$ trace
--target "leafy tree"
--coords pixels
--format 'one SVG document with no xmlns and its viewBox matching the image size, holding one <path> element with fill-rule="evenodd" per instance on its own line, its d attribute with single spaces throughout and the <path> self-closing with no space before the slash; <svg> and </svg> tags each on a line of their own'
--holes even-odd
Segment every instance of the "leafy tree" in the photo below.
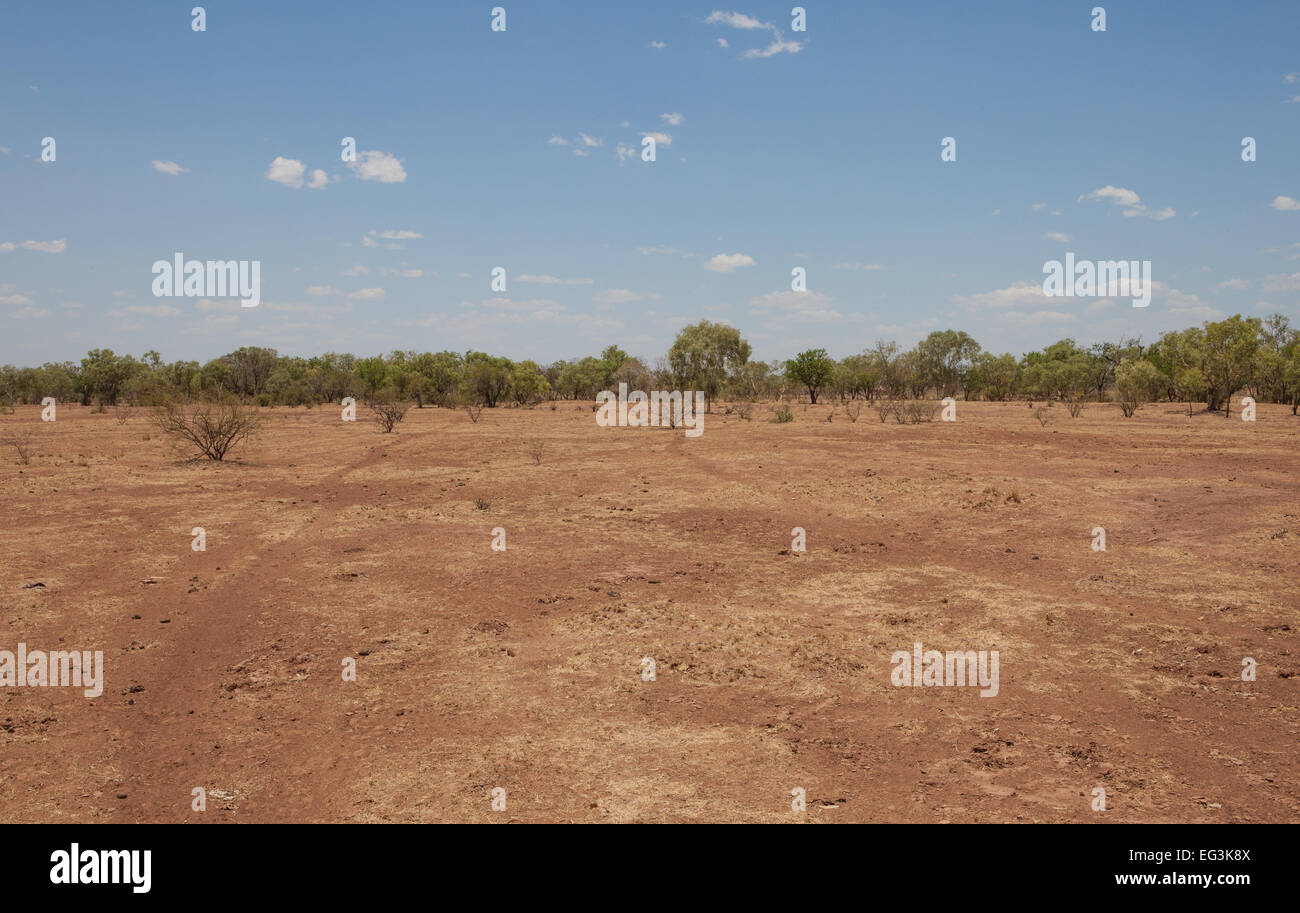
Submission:
<svg viewBox="0 0 1300 913">
<path fill-rule="evenodd" d="M 798 354 L 795 358 L 786 362 L 786 374 L 807 390 L 812 404 L 816 405 L 819 391 L 831 381 L 835 372 L 835 362 L 829 358 L 825 349 L 811 349 Z"/>
<path fill-rule="evenodd" d="M 682 389 L 702 388 L 706 397 L 706 411 L 711 412 L 712 402 L 726 379 L 749 360 L 751 348 L 735 327 L 703 320 L 699 323 L 684 327 L 678 334 L 668 354 L 668 362 Z"/>
</svg>

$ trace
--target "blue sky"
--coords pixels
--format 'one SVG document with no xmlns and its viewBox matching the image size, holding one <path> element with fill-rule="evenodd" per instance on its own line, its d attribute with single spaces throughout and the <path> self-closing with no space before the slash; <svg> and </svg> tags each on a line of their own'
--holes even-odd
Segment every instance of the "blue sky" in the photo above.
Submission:
<svg viewBox="0 0 1300 913">
<path fill-rule="evenodd" d="M 806 32 L 791 31 L 791 3 L 426 2 L 207 2 L 205 32 L 191 31 L 191 2 L 52 2 L 0 5 L 0 363 L 79 359 L 91 347 L 205 360 L 244 345 L 268 345 L 288 354 L 475 348 L 543 362 L 592 354 L 611 342 L 648 359 L 664 353 L 679 327 L 703 318 L 734 323 L 764 360 L 818 345 L 840 358 L 885 337 L 909 345 L 935 328 L 964 328 L 990 350 L 1022 352 L 1070 335 L 1081 341 L 1158 333 L 1230 314 L 1300 313 L 1300 3 L 1106 2 L 1107 31 L 1092 31 L 1089 2 L 808 2 Z M 1043 262 L 1069 251 L 1081 259 L 1151 260 L 1157 294 L 1146 310 L 1121 301 L 1042 297 Z M 180 251 L 188 258 L 261 260 L 262 306 L 242 310 L 234 299 L 154 298 L 151 265 Z M 642 134 L 663 134 L 653 164 L 639 160 Z M 339 159 L 345 136 L 367 157 L 355 167 Z M 790 291 L 791 268 L 807 269 L 808 293 Z M 940 161 L 941 138 L 957 140 L 957 162 Z M 506 7 L 506 32 L 490 30 L 492 6 Z M 506 268 L 507 292 L 492 292 L 489 272 Z M 1258 161 L 1240 160 L 1244 136 L 1256 138 Z M 56 162 L 40 161 L 45 136 L 56 139 Z"/>
</svg>

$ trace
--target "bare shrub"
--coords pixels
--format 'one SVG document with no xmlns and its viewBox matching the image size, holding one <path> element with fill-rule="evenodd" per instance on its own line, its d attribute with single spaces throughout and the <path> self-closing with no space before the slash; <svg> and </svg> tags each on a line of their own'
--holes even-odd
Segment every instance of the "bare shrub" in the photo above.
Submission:
<svg viewBox="0 0 1300 913">
<path fill-rule="evenodd" d="M 916 424 L 932 421 L 938 409 L 937 405 L 921 400 L 910 400 L 905 403 L 902 411 L 909 423 Z"/>
<path fill-rule="evenodd" d="M 472 401 L 467 401 L 461 404 L 473 423 L 477 423 L 484 407 L 480 404 Z"/>
<path fill-rule="evenodd" d="M 735 405 L 734 410 L 737 415 L 742 419 L 746 421 L 752 421 L 752 416 L 753 404 L 749 402 L 740 402 Z"/>
<path fill-rule="evenodd" d="M 6 439 L 5 443 L 12 447 L 19 463 L 26 466 L 30 463 L 31 447 L 33 434 L 32 430 L 26 429 Z"/>
<path fill-rule="evenodd" d="M 482 497 L 475 498 L 475 504 L 476 508 L 482 511 L 487 511 L 490 506 L 490 500 Z"/>
<path fill-rule="evenodd" d="M 369 407 L 374 415 L 374 419 L 384 433 L 392 433 L 396 424 L 402 421 L 409 407 L 409 403 L 391 400 L 382 400 L 369 403 Z"/>
<path fill-rule="evenodd" d="M 191 459 L 205 458 L 221 462 L 233 448 L 251 438 L 260 429 L 261 419 L 255 408 L 232 396 L 226 396 L 218 399 L 184 404 L 169 401 L 154 411 L 153 423 L 160 431 L 178 441 L 183 449 L 194 452 Z"/>
<path fill-rule="evenodd" d="M 1067 411 L 1072 418 L 1076 418 L 1080 415 L 1084 408 L 1085 404 L 1082 399 L 1070 399 L 1065 402 Z"/>
<path fill-rule="evenodd" d="M 115 416 L 118 425 L 125 425 L 130 417 L 130 406 L 125 404 L 118 404 L 115 409 Z"/>
<path fill-rule="evenodd" d="M 1051 414 L 1046 406 L 1041 406 L 1034 410 L 1034 416 L 1039 422 L 1042 427 L 1046 427 L 1053 419 Z"/>
<path fill-rule="evenodd" d="M 862 404 L 855 400 L 845 400 L 842 405 L 845 415 L 853 423 L 857 422 L 861 412 Z"/>
<path fill-rule="evenodd" d="M 899 408 L 897 403 L 890 399 L 882 399 L 874 402 L 873 407 L 876 412 L 881 423 L 886 423 L 891 416 L 897 417 L 899 413 Z"/>
<path fill-rule="evenodd" d="M 533 441 L 529 447 L 529 453 L 532 457 L 536 465 L 540 465 L 544 451 L 545 443 L 538 441 Z"/>
</svg>

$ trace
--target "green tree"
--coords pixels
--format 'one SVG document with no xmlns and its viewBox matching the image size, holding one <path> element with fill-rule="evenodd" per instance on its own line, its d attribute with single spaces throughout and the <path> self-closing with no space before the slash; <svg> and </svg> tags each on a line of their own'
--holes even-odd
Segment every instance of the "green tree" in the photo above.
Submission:
<svg viewBox="0 0 1300 913">
<path fill-rule="evenodd" d="M 798 354 L 795 358 L 786 362 L 786 372 L 789 377 L 807 390 L 811 403 L 816 405 L 819 391 L 831 381 L 835 372 L 835 363 L 829 358 L 825 349 L 811 349 Z"/>
<path fill-rule="evenodd" d="M 706 397 L 706 411 L 711 412 L 712 402 L 728 377 L 750 360 L 751 348 L 735 327 L 705 321 L 684 327 L 678 334 L 668 354 L 668 361 L 677 382 L 683 390 L 694 388 L 703 390 Z"/>
</svg>

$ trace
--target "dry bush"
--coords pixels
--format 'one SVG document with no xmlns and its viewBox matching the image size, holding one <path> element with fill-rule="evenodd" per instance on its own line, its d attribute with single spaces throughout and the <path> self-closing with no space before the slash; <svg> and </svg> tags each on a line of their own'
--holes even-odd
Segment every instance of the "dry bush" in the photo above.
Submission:
<svg viewBox="0 0 1300 913">
<path fill-rule="evenodd" d="M 1052 420 L 1052 416 L 1047 407 L 1045 406 L 1041 406 L 1034 410 L 1034 416 L 1039 422 L 1041 426 L 1046 427 Z"/>
<path fill-rule="evenodd" d="M 482 511 L 487 511 L 490 506 L 490 500 L 482 497 L 475 498 L 475 504 L 476 508 Z"/>
<path fill-rule="evenodd" d="M 169 401 L 155 410 L 152 422 L 161 432 L 179 442 L 182 449 L 191 451 L 193 460 L 204 458 L 221 462 L 233 448 L 251 438 L 260 429 L 261 419 L 254 407 L 233 396 L 226 396 L 217 399 L 184 404 Z"/>
<path fill-rule="evenodd" d="M 369 403 L 369 407 L 374 415 L 374 419 L 384 433 L 392 433 L 396 424 L 402 421 L 409 407 L 409 403 L 389 400 L 382 400 Z"/>
<path fill-rule="evenodd" d="M 934 404 L 920 400 L 910 400 L 905 403 L 900 411 L 899 424 L 903 423 L 903 415 L 910 424 L 916 424 L 932 421 L 939 407 Z"/>
<path fill-rule="evenodd" d="M 788 423 L 794 421 L 794 417 L 790 409 L 785 405 L 781 405 L 775 412 L 773 418 L 769 420 L 773 423 Z"/>
<path fill-rule="evenodd" d="M 897 417 L 900 413 L 899 404 L 892 400 L 888 399 L 874 401 L 873 407 L 876 412 L 881 423 L 886 423 L 891 415 Z"/>
<path fill-rule="evenodd" d="M 461 404 L 473 423 L 477 423 L 484 407 L 479 403 L 471 401 L 467 401 Z"/>
<path fill-rule="evenodd" d="M 753 403 L 749 402 L 740 402 L 735 405 L 734 410 L 737 415 L 742 419 L 746 421 L 751 421 L 752 417 Z"/>
<path fill-rule="evenodd" d="M 125 404 L 118 404 L 115 409 L 115 415 L 118 425 L 125 425 L 130 417 L 130 406 Z"/>
<path fill-rule="evenodd" d="M 845 414 L 852 423 L 856 423 L 860 415 L 862 406 L 860 402 L 853 400 L 845 400 L 842 405 Z"/>
<path fill-rule="evenodd" d="M 18 462 L 23 465 L 28 465 L 30 461 L 33 432 L 28 428 L 6 439 L 5 442 L 14 449 Z"/>
<path fill-rule="evenodd" d="M 544 442 L 536 441 L 530 444 L 529 449 L 529 453 L 532 457 L 536 465 L 540 465 L 544 451 Z"/>
<path fill-rule="evenodd" d="M 1085 404 L 1081 399 L 1072 399 L 1065 402 L 1067 411 L 1072 418 L 1076 418 L 1080 415 L 1084 408 Z"/>
</svg>

